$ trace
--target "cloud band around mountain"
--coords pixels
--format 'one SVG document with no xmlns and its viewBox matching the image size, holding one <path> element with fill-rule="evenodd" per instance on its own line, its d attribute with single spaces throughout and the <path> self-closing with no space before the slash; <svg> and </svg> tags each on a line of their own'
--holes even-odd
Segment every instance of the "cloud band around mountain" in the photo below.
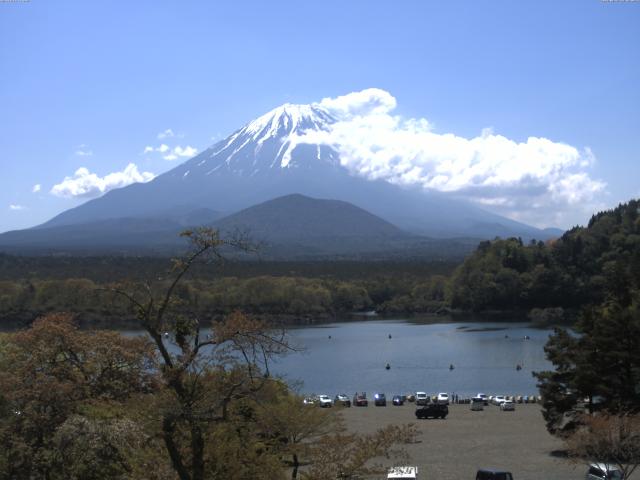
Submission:
<svg viewBox="0 0 640 480">
<path fill-rule="evenodd" d="M 330 113 L 339 120 L 325 130 L 309 131 L 295 139 L 296 143 L 324 144 L 339 152 L 341 164 L 353 173 L 371 179 L 382 179 L 399 185 L 417 185 L 462 197 L 515 219 L 539 225 L 565 225 L 575 214 L 577 210 L 592 210 L 599 194 L 604 191 L 606 184 L 589 176 L 588 169 L 596 159 L 588 147 L 580 150 L 574 146 L 540 137 L 531 136 L 524 141 L 515 141 L 485 128 L 477 137 L 467 138 L 451 133 L 437 133 L 430 122 L 423 118 L 404 118 L 393 114 L 397 101 L 390 93 L 380 89 L 372 88 L 333 98 L 326 98 L 316 104 Z"/>
<path fill-rule="evenodd" d="M 92 198 L 100 196 L 110 190 L 126 186 L 134 183 L 143 182 L 147 182 L 156 177 L 152 172 L 140 172 L 135 164 L 129 163 L 121 172 L 114 172 L 101 177 L 84 167 L 77 169 L 73 176 L 68 176 L 60 183 L 53 186 L 49 193 L 57 196 L 67 198 Z"/>
</svg>

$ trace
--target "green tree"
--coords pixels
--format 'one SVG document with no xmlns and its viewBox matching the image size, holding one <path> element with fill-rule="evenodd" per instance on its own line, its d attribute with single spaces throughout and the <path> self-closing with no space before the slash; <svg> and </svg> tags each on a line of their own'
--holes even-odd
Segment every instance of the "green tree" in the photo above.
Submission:
<svg viewBox="0 0 640 480">
<path fill-rule="evenodd" d="M 207 446 L 217 439 L 216 445 L 224 448 L 226 440 L 219 441 L 220 431 L 228 428 L 234 421 L 233 408 L 238 403 L 255 397 L 270 382 L 268 364 L 272 356 L 284 354 L 291 349 L 283 332 L 273 332 L 262 323 L 235 312 L 223 321 L 212 325 L 212 333 L 205 337 L 201 334 L 199 319 L 189 312 L 188 304 L 177 296 L 178 286 L 195 263 L 201 260 L 222 260 L 224 249 L 232 248 L 248 251 L 252 248 L 244 239 L 225 239 L 215 230 L 204 228 L 183 233 L 191 242 L 192 248 L 184 258 L 174 260 L 170 276 L 172 280 L 166 290 L 156 293 L 151 284 L 122 286 L 114 288 L 114 292 L 128 299 L 140 323 L 152 340 L 159 356 L 162 388 L 166 391 L 160 422 L 161 435 L 175 471 L 181 480 L 203 480 L 207 473 L 221 471 L 216 463 L 221 457 L 208 454 Z M 172 344 L 178 350 L 172 351 Z"/>
</svg>

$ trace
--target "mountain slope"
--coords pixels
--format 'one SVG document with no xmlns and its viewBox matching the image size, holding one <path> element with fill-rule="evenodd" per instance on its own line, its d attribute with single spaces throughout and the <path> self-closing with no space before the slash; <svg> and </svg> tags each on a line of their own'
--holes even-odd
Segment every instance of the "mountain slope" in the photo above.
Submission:
<svg viewBox="0 0 640 480">
<path fill-rule="evenodd" d="M 310 197 L 340 200 L 353 204 L 411 233 L 441 238 L 461 237 L 490 238 L 497 236 L 519 236 L 525 239 L 547 239 L 554 234 L 485 211 L 475 206 L 442 193 L 425 191 L 418 188 L 404 188 L 381 180 L 373 181 L 351 174 L 340 162 L 338 154 L 327 146 L 299 144 L 297 140 L 302 133 L 329 129 L 336 119 L 317 105 L 296 105 L 286 104 L 256 119 L 188 161 L 144 184 L 136 184 L 109 192 L 102 197 L 60 214 L 36 229 L 122 218 L 158 218 L 182 205 L 232 213 L 269 200 L 297 192 Z"/>
</svg>

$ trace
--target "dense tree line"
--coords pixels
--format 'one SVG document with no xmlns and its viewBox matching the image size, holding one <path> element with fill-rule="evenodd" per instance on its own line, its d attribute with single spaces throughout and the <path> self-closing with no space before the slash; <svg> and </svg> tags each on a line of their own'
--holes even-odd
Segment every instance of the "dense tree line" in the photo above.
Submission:
<svg viewBox="0 0 640 480">
<path fill-rule="evenodd" d="M 245 312 L 260 315 L 298 318 L 323 317 L 330 318 L 354 311 L 376 310 L 387 313 L 436 311 L 444 305 L 446 284 L 446 276 L 436 275 L 424 278 L 409 276 L 381 276 L 360 280 L 341 280 L 333 278 L 313 278 L 264 275 L 250 278 L 224 277 L 212 280 L 193 279 L 183 282 L 177 292 L 186 303 L 202 317 L 224 315 L 239 309 Z M 53 312 L 64 311 L 80 314 L 80 320 L 91 323 L 107 323 L 127 318 L 126 303 L 109 293 L 109 283 L 98 283 L 86 278 L 69 278 L 42 280 L 0 281 L 0 321 L 6 323 L 27 323 L 40 315 Z M 160 277 L 151 288 L 160 289 L 166 287 L 167 282 Z"/>
<path fill-rule="evenodd" d="M 594 215 L 586 227 L 577 227 L 567 232 L 560 238 L 547 244 L 533 241 L 527 244 L 516 238 L 482 242 L 477 249 L 453 274 L 450 283 L 450 303 L 453 308 L 478 311 L 489 310 L 547 308 L 551 307 L 577 310 L 589 305 L 600 305 L 606 298 L 609 291 L 614 290 L 617 296 L 628 299 L 640 286 L 640 201 L 633 200 L 614 209 Z"/>
</svg>

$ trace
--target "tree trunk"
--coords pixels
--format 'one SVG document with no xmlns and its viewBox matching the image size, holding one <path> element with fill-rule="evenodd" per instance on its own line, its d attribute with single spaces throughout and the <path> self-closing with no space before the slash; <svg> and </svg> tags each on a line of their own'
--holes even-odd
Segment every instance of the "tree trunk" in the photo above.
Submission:
<svg viewBox="0 0 640 480">
<path fill-rule="evenodd" d="M 293 465 L 292 476 L 292 480 L 296 480 L 299 466 L 299 460 L 297 454 L 294 453 L 293 456 Z"/>
<path fill-rule="evenodd" d="M 192 458 L 192 480 L 204 480 L 204 441 L 201 428 L 197 423 L 194 423 L 191 428 Z"/>
<path fill-rule="evenodd" d="M 183 461 L 181 454 L 174 440 L 175 428 L 175 423 L 172 417 L 166 415 L 163 420 L 163 437 L 166 447 L 171 459 L 173 467 L 178 474 L 181 480 L 192 480 L 191 476 L 185 467 Z"/>
</svg>

